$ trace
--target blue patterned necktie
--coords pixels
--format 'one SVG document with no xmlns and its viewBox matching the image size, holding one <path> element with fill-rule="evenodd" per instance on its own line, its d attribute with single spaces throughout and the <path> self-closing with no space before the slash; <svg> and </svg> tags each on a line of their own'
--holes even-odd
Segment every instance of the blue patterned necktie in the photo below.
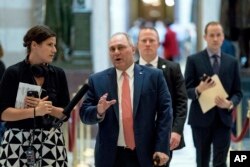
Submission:
<svg viewBox="0 0 250 167">
<path fill-rule="evenodd" d="M 213 55 L 212 57 L 214 60 L 212 68 L 213 67 L 214 74 L 218 74 L 219 72 L 219 67 L 220 69 L 219 65 L 219 61 L 218 60 L 219 56 L 217 55 Z"/>
</svg>

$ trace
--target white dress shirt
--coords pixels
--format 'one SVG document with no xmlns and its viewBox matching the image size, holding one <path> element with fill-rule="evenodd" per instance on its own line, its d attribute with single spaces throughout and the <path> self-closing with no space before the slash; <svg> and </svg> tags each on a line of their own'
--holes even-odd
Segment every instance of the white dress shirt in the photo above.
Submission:
<svg viewBox="0 0 250 167">
<path fill-rule="evenodd" d="M 139 62 L 140 65 L 152 64 L 154 68 L 157 68 L 158 62 L 158 56 L 154 57 L 156 58 L 154 59 L 150 62 L 146 62 L 140 55 Z"/>
<path fill-rule="evenodd" d="M 117 146 L 127 147 L 126 146 L 124 136 L 123 126 L 122 119 L 122 113 L 121 100 L 121 95 L 123 79 L 122 72 L 124 72 L 117 69 L 116 68 L 117 79 L 118 89 L 118 93 L 119 111 L 119 133 Z M 128 74 L 129 78 L 130 93 L 131 99 L 132 111 L 133 113 L 133 103 L 134 85 L 134 62 L 125 72 Z"/>
</svg>

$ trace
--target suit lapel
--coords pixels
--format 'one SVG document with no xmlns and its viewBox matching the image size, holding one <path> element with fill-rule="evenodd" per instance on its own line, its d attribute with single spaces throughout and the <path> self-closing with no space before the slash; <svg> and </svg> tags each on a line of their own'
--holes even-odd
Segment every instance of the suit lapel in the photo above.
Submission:
<svg viewBox="0 0 250 167">
<path fill-rule="evenodd" d="M 224 57 L 228 55 L 224 55 L 222 52 L 221 55 L 220 65 L 219 72 L 219 76 L 223 76 L 223 75 L 226 71 L 227 73 L 229 68 L 227 67 L 228 65 L 227 66 L 228 61 L 224 60 L 226 59 L 226 57 Z"/>
<path fill-rule="evenodd" d="M 135 64 L 134 71 L 134 94 L 133 109 L 133 116 L 135 117 L 138 107 L 139 101 L 140 99 L 142 86 L 143 82 L 144 74 L 142 69 L 139 65 Z"/>
<path fill-rule="evenodd" d="M 117 78 L 115 68 L 112 68 L 108 73 L 108 80 L 109 84 L 107 85 L 109 85 L 108 92 L 109 92 L 111 93 L 107 96 L 111 97 L 108 99 L 115 99 L 117 100 L 116 104 L 115 104 L 112 106 L 114 110 L 117 120 L 119 121 L 119 109 L 118 94 L 117 82 Z"/>
<path fill-rule="evenodd" d="M 158 58 L 157 68 L 162 69 L 162 68 L 164 65 L 163 61 L 160 60 L 162 59 Z"/>
<path fill-rule="evenodd" d="M 209 56 L 207 52 L 207 50 L 205 50 L 201 53 L 203 54 L 199 56 L 203 59 L 200 65 L 205 66 L 206 66 L 205 69 L 209 69 L 207 75 L 210 75 L 214 73 L 213 70 Z"/>
<path fill-rule="evenodd" d="M 168 67 L 166 62 L 161 58 L 159 56 L 158 61 L 158 63 L 157 68 L 162 70 L 165 76 L 166 74 L 167 76 L 168 68 L 170 67 Z"/>
</svg>

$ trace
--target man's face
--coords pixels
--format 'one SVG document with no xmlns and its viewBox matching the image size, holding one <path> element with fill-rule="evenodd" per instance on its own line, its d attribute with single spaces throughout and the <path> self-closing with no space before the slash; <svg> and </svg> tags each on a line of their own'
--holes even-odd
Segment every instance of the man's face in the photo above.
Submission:
<svg viewBox="0 0 250 167">
<path fill-rule="evenodd" d="M 119 70 L 124 71 L 131 66 L 134 62 L 134 61 L 133 57 L 135 52 L 135 48 L 129 43 L 125 35 L 121 34 L 119 34 L 112 37 L 109 42 L 109 52 L 111 59 L 112 62 L 115 68 L 116 68 Z"/>
<path fill-rule="evenodd" d="M 137 45 L 140 55 L 144 60 L 148 60 L 150 61 L 154 59 L 157 55 L 157 50 L 159 46 L 159 39 L 157 34 L 154 30 L 148 29 L 144 29 L 140 31 L 139 36 L 138 43 L 138 47 Z"/>
<path fill-rule="evenodd" d="M 209 49 L 215 53 L 218 52 L 222 44 L 224 39 L 224 35 L 222 27 L 219 25 L 210 25 L 207 29 L 207 33 L 205 34 L 204 39 L 206 40 L 208 49 Z"/>
</svg>

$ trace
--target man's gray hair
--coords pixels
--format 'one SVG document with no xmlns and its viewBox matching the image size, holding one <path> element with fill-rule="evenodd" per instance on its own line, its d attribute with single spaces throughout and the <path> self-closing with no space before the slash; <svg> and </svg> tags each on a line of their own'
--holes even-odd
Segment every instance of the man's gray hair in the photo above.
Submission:
<svg viewBox="0 0 250 167">
<path fill-rule="evenodd" d="M 124 35 L 126 38 L 128 42 L 131 46 L 134 46 L 133 40 L 132 39 L 127 33 L 123 32 L 118 32 L 114 34 L 110 37 L 113 38 L 115 36 L 120 35 Z"/>
</svg>

